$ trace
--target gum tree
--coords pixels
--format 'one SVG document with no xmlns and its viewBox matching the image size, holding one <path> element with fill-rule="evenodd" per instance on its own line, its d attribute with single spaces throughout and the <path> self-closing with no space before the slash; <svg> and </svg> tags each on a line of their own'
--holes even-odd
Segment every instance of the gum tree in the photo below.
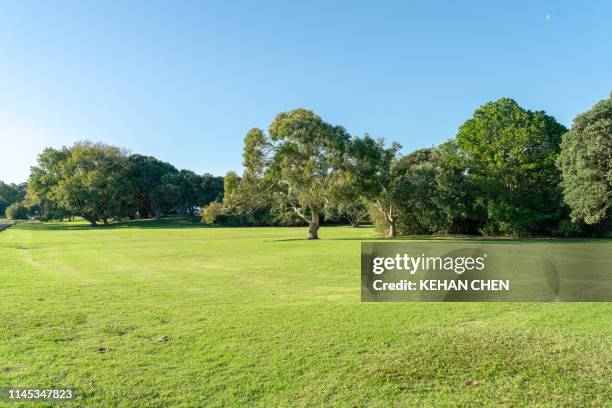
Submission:
<svg viewBox="0 0 612 408">
<path fill-rule="evenodd" d="M 304 109 L 298 109 L 278 114 L 269 129 L 269 137 L 257 129 L 251 130 L 245 139 L 245 164 L 246 170 L 243 180 L 262 180 L 258 183 L 267 196 L 280 201 L 308 225 L 307 239 L 318 239 L 318 232 L 320 225 L 320 217 L 329 201 L 329 196 L 335 175 L 342 166 L 349 137 L 346 131 L 341 127 L 328 124 L 312 111 Z"/>
</svg>

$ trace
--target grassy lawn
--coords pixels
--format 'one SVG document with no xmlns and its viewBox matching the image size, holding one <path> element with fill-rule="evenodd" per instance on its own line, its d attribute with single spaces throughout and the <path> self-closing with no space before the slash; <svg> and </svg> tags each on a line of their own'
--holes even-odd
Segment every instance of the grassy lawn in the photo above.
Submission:
<svg viewBox="0 0 612 408">
<path fill-rule="evenodd" d="M 241 405 L 288 406 L 387 406 L 391 405 L 450 406 L 605 406 L 612 400 L 611 303 L 360 303 L 360 240 L 375 237 L 372 228 L 322 227 L 320 241 L 305 241 L 306 228 L 207 228 L 193 223 L 141 221 L 93 229 L 83 224 L 19 225 L 0 234 L 0 385 L 33 387 L 70 386 L 79 389 L 79 405 L 148 407 Z M 578 241 L 570 245 L 590 245 L 589 241 Z M 168 341 L 158 341 L 159 336 L 168 336 Z"/>
</svg>

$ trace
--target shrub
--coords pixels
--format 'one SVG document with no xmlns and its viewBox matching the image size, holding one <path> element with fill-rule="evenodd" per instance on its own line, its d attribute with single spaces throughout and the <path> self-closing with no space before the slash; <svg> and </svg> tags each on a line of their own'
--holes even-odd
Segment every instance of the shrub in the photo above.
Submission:
<svg viewBox="0 0 612 408">
<path fill-rule="evenodd" d="M 202 212 L 202 223 L 213 225 L 216 220 L 219 216 L 223 214 L 223 206 L 221 202 L 213 201 L 204 208 Z"/>
</svg>

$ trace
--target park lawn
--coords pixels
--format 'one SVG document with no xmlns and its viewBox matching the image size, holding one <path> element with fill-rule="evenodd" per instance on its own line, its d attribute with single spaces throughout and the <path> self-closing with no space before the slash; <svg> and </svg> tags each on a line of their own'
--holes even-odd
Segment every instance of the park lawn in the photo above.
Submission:
<svg viewBox="0 0 612 408">
<path fill-rule="evenodd" d="M 611 398 L 612 304 L 599 303 L 360 303 L 360 240 L 375 238 L 372 228 L 322 227 L 319 241 L 305 241 L 306 228 L 208 228 L 195 223 L 172 221 L 139 221 L 94 228 L 78 223 L 18 225 L 0 234 L 0 387 L 76 387 L 79 406 L 107 406 L 146 407 L 243 405 L 284 406 L 390 406 L 485 406 L 609 406 Z M 592 241 L 577 241 L 567 245 L 590 246 Z M 161 336 L 168 336 L 168 341 L 156 341 Z"/>
</svg>

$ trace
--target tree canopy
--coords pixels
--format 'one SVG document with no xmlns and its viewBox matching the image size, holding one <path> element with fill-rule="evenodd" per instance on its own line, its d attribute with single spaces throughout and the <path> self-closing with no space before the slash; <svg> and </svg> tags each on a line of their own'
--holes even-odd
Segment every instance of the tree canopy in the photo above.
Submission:
<svg viewBox="0 0 612 408">
<path fill-rule="evenodd" d="M 558 163 L 563 178 L 562 182 L 565 200 L 572 210 L 571 214 L 573 219 L 591 224 L 604 223 L 609 219 L 612 207 L 612 93 L 609 98 L 603 100 L 594 105 L 590 110 L 577 116 L 574 120 L 571 129 L 563 137 L 562 148 Z"/>
</svg>

